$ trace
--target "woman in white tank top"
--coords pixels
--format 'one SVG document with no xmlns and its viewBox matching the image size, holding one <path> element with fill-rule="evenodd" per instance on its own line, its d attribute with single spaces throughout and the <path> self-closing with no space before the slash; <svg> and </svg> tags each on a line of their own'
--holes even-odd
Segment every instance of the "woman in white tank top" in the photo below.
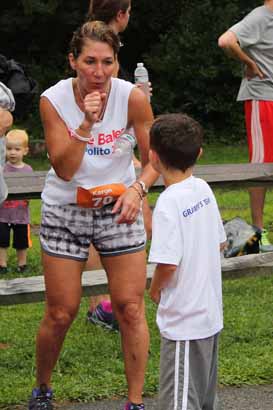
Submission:
<svg viewBox="0 0 273 410">
<path fill-rule="evenodd" d="M 76 78 L 61 81 L 44 93 L 41 98 L 40 109 L 46 141 L 52 168 L 49 172 L 43 194 L 42 222 L 40 236 L 46 288 L 47 308 L 37 336 L 37 387 L 34 391 L 29 406 L 32 410 L 38 409 L 37 399 L 42 394 L 45 400 L 45 410 L 52 410 L 50 383 L 52 372 L 59 355 L 65 335 L 77 313 L 81 296 L 81 274 L 88 256 L 89 247 L 92 242 L 100 255 L 107 274 L 113 307 L 120 326 L 128 387 L 128 399 L 131 404 L 141 404 L 145 369 L 148 353 L 149 335 L 145 317 L 144 294 L 146 280 L 145 235 L 141 207 L 143 197 L 158 176 L 148 161 L 149 140 L 147 124 L 153 120 L 152 110 L 143 92 L 125 81 L 112 78 L 119 46 L 119 39 L 109 27 L 101 22 L 87 22 L 73 35 L 69 57 L 70 65 L 76 73 Z M 134 129 L 141 156 L 143 170 L 138 180 L 132 180 L 131 166 L 125 166 L 123 160 L 117 161 L 109 154 L 116 138 L 131 125 Z"/>
</svg>

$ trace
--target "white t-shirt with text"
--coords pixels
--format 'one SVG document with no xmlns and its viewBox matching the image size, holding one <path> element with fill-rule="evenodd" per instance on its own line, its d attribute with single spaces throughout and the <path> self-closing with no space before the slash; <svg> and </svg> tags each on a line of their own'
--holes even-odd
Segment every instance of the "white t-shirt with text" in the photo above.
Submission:
<svg viewBox="0 0 273 410">
<path fill-rule="evenodd" d="M 153 214 L 152 241 L 148 262 L 177 265 L 176 271 L 167 287 L 162 290 L 157 313 L 157 323 L 162 336 L 171 340 L 195 340 L 209 337 L 219 332 L 223 326 L 222 297 L 221 263 L 220 258 L 220 243 L 225 242 L 226 237 L 217 204 L 213 193 L 206 182 L 198 178 L 191 176 L 184 181 L 171 185 L 160 195 Z"/>
</svg>

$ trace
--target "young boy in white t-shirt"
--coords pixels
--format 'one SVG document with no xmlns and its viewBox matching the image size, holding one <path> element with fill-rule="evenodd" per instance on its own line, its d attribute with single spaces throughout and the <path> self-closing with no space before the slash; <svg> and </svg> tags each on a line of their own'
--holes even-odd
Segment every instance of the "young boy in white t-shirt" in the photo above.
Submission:
<svg viewBox="0 0 273 410">
<path fill-rule="evenodd" d="M 192 175 L 193 167 L 201 152 L 203 132 L 201 126 L 194 120 L 185 114 L 167 114 L 159 117 L 152 126 L 150 133 L 150 161 L 155 170 L 162 174 L 166 189 L 159 197 L 153 215 L 152 240 L 149 261 L 157 264 L 152 280 L 149 292 L 151 299 L 158 304 L 157 322 L 161 335 L 159 410 L 217 410 L 216 388 L 217 382 L 217 354 L 218 336 L 223 326 L 220 249 L 224 247 L 226 237 L 217 204 L 213 193 L 206 182 Z"/>
</svg>

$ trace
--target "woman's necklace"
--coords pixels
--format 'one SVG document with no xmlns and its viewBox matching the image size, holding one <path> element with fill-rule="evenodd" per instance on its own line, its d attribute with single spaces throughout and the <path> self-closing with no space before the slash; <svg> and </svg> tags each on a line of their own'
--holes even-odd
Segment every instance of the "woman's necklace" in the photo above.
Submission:
<svg viewBox="0 0 273 410">
<path fill-rule="evenodd" d="M 106 108 L 110 92 L 111 88 L 111 82 L 110 84 L 107 91 L 106 92 L 106 97 L 103 104 L 99 117 L 97 122 L 98 122 L 102 121 Z M 78 79 L 76 79 L 76 85 L 81 105 L 84 105 L 84 98 L 81 91 L 79 84 Z"/>
</svg>

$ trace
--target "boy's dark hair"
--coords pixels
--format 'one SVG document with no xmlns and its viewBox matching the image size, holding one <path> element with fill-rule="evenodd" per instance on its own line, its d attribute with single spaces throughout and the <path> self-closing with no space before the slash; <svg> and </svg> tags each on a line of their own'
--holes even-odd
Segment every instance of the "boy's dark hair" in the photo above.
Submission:
<svg viewBox="0 0 273 410">
<path fill-rule="evenodd" d="M 158 155 L 162 163 L 168 168 L 178 169 L 184 172 L 195 164 L 199 154 L 203 139 L 203 130 L 200 124 L 192 118 L 185 114 L 179 113 L 167 114 L 159 116 L 154 122 L 150 130 L 150 146 Z"/>
</svg>

